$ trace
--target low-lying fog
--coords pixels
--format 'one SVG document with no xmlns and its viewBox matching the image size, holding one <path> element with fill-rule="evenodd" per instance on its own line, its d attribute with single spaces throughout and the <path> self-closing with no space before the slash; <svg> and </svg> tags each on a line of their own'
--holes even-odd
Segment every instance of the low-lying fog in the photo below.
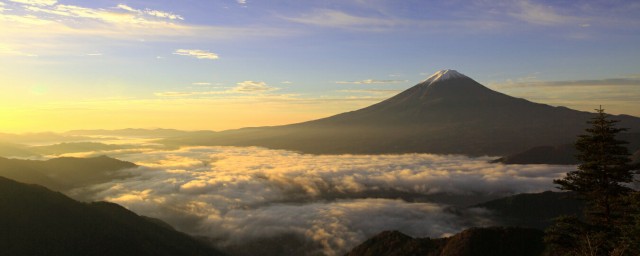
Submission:
<svg viewBox="0 0 640 256">
<path fill-rule="evenodd" d="M 439 237 L 458 232 L 468 227 L 490 225 L 489 214 L 481 209 L 470 209 L 466 206 L 502 196 L 525 192 L 539 192 L 553 189 L 552 179 L 557 178 L 576 167 L 568 166 L 488 164 L 489 158 L 476 158 L 423 154 L 383 155 L 306 155 L 288 151 L 249 147 L 189 147 L 176 150 L 145 149 L 138 151 L 121 151 L 113 157 L 133 162 L 142 166 L 133 170 L 134 177 L 74 191 L 74 197 L 90 200 L 106 200 L 120 204 L 139 214 L 159 218 L 186 233 L 207 237 L 220 247 L 239 255 L 297 255 L 340 255 L 367 238 L 384 230 L 399 230 L 409 235 L 421 237 Z"/>
</svg>

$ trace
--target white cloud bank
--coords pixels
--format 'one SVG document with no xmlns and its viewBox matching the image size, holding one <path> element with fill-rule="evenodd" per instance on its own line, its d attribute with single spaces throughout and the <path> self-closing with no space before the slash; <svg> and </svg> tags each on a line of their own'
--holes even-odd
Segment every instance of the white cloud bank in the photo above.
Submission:
<svg viewBox="0 0 640 256">
<path fill-rule="evenodd" d="M 185 232 L 211 237 L 217 245 L 240 255 L 246 255 L 311 254 L 319 252 L 326 255 L 339 255 L 380 231 L 394 229 L 416 236 L 436 237 L 457 232 L 467 227 L 489 224 L 483 212 L 452 210 L 450 206 L 429 201 L 443 194 L 471 197 L 475 195 L 489 195 L 498 196 L 522 192 L 537 192 L 552 189 L 551 179 L 560 177 L 573 167 L 537 165 L 517 165 L 509 166 L 487 163 L 488 158 L 475 158 L 421 154 L 385 155 L 307 155 L 286 151 L 249 147 L 193 147 L 170 151 L 150 151 L 121 155 L 120 158 L 142 165 L 136 172 L 138 177 L 99 185 L 91 188 L 94 193 L 93 200 L 106 200 L 121 204 L 140 214 L 160 218 Z"/>
</svg>

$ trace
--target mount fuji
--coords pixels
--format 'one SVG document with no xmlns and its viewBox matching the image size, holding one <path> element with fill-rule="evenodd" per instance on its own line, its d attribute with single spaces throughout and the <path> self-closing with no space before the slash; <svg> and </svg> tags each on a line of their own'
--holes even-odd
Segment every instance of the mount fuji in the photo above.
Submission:
<svg viewBox="0 0 640 256">
<path fill-rule="evenodd" d="M 461 154 L 474 156 L 511 154 L 539 146 L 571 143 L 588 127 L 586 121 L 593 117 L 593 113 L 546 105 L 506 95 L 492 90 L 456 71 L 447 69 L 439 71 L 420 83 L 388 99 L 365 108 L 312 121 L 280 126 L 245 128 L 192 136 L 177 137 L 166 141 L 180 144 L 199 145 L 260 146 L 275 149 L 284 149 L 316 154 L 346 154 L 416 153 Z M 640 133 L 640 118 L 626 115 L 619 115 L 612 118 L 622 121 L 621 126 L 629 128 L 631 133 Z"/>
</svg>

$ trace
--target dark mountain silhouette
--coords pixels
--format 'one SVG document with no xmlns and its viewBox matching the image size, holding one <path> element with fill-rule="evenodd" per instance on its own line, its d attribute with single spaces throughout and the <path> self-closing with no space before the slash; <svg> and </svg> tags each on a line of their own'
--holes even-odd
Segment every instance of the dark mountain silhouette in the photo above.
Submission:
<svg viewBox="0 0 640 256">
<path fill-rule="evenodd" d="M 640 149 L 638 150 L 634 153 L 632 154 L 631 158 L 633 163 L 640 164 Z"/>
<path fill-rule="evenodd" d="M 592 117 L 592 113 L 573 110 L 563 107 L 554 107 L 509 96 L 489 89 L 469 78 L 453 70 L 442 70 L 420 83 L 387 100 L 362 109 L 312 121 L 282 126 L 246 128 L 209 134 L 181 136 L 165 140 L 166 144 L 257 146 L 279 149 L 285 149 L 318 154 L 332 154 L 351 153 L 360 154 L 421 152 L 428 153 L 446 153 L 476 155 L 506 155 L 523 151 L 536 146 L 572 143 L 578 134 L 582 133 L 587 126 L 585 121 Z M 640 131 L 640 118 L 621 115 L 613 118 L 623 121 L 625 127 L 630 127 L 634 131 Z"/>
<path fill-rule="evenodd" d="M 541 146 L 532 148 L 522 152 L 507 156 L 491 161 L 493 163 L 516 164 L 546 164 L 569 165 L 579 164 L 579 162 L 575 157 L 577 151 L 571 143 L 558 146 Z"/>
<path fill-rule="evenodd" d="M 528 256 L 541 255 L 544 249 L 543 238 L 543 232 L 539 230 L 526 228 L 515 228 L 491 227 L 489 228 L 474 228 L 468 229 L 451 237 L 445 238 L 413 238 L 397 231 L 385 231 L 373 237 L 351 250 L 346 256 L 390 256 L 413 255 L 438 256 L 483 256 L 487 255 L 498 256 L 510 256 L 515 255 Z"/>
<path fill-rule="evenodd" d="M 0 142 L 0 157 L 28 157 L 37 156 L 38 154 L 29 150 L 27 146 L 19 144 L 3 142 Z"/>
<path fill-rule="evenodd" d="M 472 228 L 448 238 L 413 238 L 396 231 L 385 231 L 369 239 L 349 252 L 347 256 L 374 255 L 431 255 L 435 256 L 446 255 L 457 255 L 461 256 L 472 255 L 541 255 L 544 248 L 542 238 L 544 229 L 552 223 L 553 219 L 562 215 L 574 215 L 581 216 L 584 207 L 584 203 L 574 198 L 571 193 L 546 191 L 541 193 L 521 194 L 502 198 L 475 205 L 469 208 L 485 208 L 492 212 L 494 221 L 502 225 L 511 227 Z"/>
<path fill-rule="evenodd" d="M 109 181 L 115 179 L 128 177 L 128 174 L 117 172 L 119 170 L 136 167 L 136 165 L 132 163 L 104 156 L 90 158 L 78 158 L 68 157 L 56 158 L 44 161 L 34 160 L 10 159 L 0 157 L 0 175 L 12 179 L 22 182 L 37 184 L 56 190 L 65 190 Z"/>
<path fill-rule="evenodd" d="M 49 132 L 43 132 L 41 133 L 26 133 L 20 134 L 0 133 L 0 141 L 8 143 L 25 144 L 38 143 L 36 144 L 51 143 L 69 142 L 76 141 L 87 141 L 93 138 L 82 136 L 72 136 L 60 134 Z"/>
<path fill-rule="evenodd" d="M 0 255 L 137 255 L 222 255 L 221 253 L 185 234 L 175 231 L 166 224 L 157 224 L 161 221 L 137 215 L 116 204 L 103 202 L 81 203 L 73 200 L 60 193 L 54 192 L 40 186 L 23 184 L 0 176 Z"/>
<path fill-rule="evenodd" d="M 541 229 L 542 230 L 552 224 L 554 219 L 562 215 L 572 215 L 581 216 L 584 208 L 584 203 L 575 198 L 574 194 L 567 192 L 555 192 L 547 191 L 540 193 L 529 193 L 519 194 L 490 201 L 472 206 L 472 208 L 484 208 L 492 211 L 494 215 L 494 220 L 505 226 L 515 226 Z"/>
<path fill-rule="evenodd" d="M 562 144 L 564 145 L 552 146 L 541 146 L 532 148 L 525 151 L 510 155 L 491 161 L 493 163 L 516 164 L 547 164 L 570 165 L 575 165 L 580 163 L 575 157 L 578 152 L 573 144 Z M 638 162 L 637 156 L 633 155 L 634 152 L 640 152 L 640 133 L 625 133 L 620 135 L 617 139 L 629 142 L 626 146 L 632 154 L 631 159 L 634 162 Z M 623 122 L 619 127 L 626 127 Z"/>
<path fill-rule="evenodd" d="M 395 256 L 414 255 L 435 256 L 439 255 L 445 245 L 448 239 L 413 238 L 405 234 L 398 231 L 383 231 L 354 248 L 350 252 L 345 255 L 348 256 Z"/>
</svg>

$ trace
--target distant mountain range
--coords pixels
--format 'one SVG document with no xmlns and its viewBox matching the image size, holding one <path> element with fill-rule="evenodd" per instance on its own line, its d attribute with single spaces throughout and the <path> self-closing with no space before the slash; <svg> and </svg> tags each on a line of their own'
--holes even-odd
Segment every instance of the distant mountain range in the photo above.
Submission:
<svg viewBox="0 0 640 256">
<path fill-rule="evenodd" d="M 95 256 L 108 255 L 137 256 L 152 255 L 156 256 L 191 255 L 214 256 L 223 254 L 217 250 L 185 234 L 179 232 L 159 220 L 140 216 L 116 204 L 104 202 L 82 203 L 73 200 L 60 193 L 54 192 L 40 186 L 23 184 L 0 176 L 0 255 L 91 255 Z"/>
<path fill-rule="evenodd" d="M 126 173 L 117 172 L 120 170 L 137 167 L 132 163 L 104 156 L 89 158 L 80 158 L 66 157 L 50 159 L 45 161 L 33 160 L 11 159 L 0 157 L 0 176 L 6 177 L 12 179 L 22 182 L 42 185 L 50 189 L 63 191 L 75 188 L 111 181 L 115 179 L 128 177 Z"/>
<path fill-rule="evenodd" d="M 422 82 L 389 99 L 365 108 L 321 119 L 290 125 L 248 128 L 211 133 L 188 134 L 164 140 L 167 144 L 190 145 L 261 146 L 276 149 L 284 149 L 317 154 L 332 154 L 425 153 L 479 155 L 510 155 L 540 146 L 551 146 L 573 143 L 587 126 L 586 121 L 593 117 L 592 113 L 535 103 L 496 92 L 453 70 L 441 70 Z M 626 115 L 612 117 L 622 121 L 621 126 L 630 128 L 629 132 L 640 134 L 640 118 Z M 594 108 L 599 104 L 594 101 Z"/>
</svg>

